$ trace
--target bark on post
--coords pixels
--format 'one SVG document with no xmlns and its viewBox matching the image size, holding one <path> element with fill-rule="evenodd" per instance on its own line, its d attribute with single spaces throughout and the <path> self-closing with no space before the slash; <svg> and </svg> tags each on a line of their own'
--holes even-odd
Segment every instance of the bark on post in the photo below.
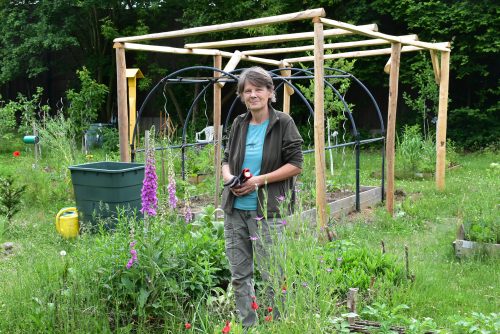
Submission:
<svg viewBox="0 0 500 334">
<path fill-rule="evenodd" d="M 215 178 L 216 188 L 214 202 L 215 208 L 217 208 L 219 204 L 220 183 L 221 171 L 221 92 L 222 88 L 219 84 L 214 84 L 213 87 L 214 92 L 213 97 L 213 106 L 214 136 L 214 143 L 215 171 Z M 214 67 L 218 69 L 222 69 L 222 56 L 217 54 L 214 58 Z M 220 72 L 214 71 L 214 77 L 218 78 L 218 77 L 222 76 Z"/>
<path fill-rule="evenodd" d="M 447 113 L 448 103 L 449 74 L 450 52 L 441 52 L 441 63 L 440 80 L 438 116 L 436 136 L 436 188 L 441 191 L 445 189 L 446 148 Z"/>
<path fill-rule="evenodd" d="M 129 129 L 127 95 L 126 61 L 125 56 L 125 50 L 121 43 L 115 43 L 114 47 L 116 51 L 117 86 L 118 117 L 119 136 L 120 158 L 121 162 L 130 162 L 129 143 Z"/>
<path fill-rule="evenodd" d="M 314 88 L 314 132 L 315 154 L 316 191 L 317 225 L 319 229 L 325 229 L 327 224 L 326 209 L 325 158 L 324 141 L 325 141 L 324 130 L 324 44 L 323 25 L 318 17 L 313 19 L 314 25 Z"/>
<path fill-rule="evenodd" d="M 393 43 L 392 47 L 390 72 L 389 89 L 389 98 L 387 124 L 386 145 L 387 177 L 387 186 L 386 207 L 388 212 L 393 216 L 394 210 L 394 178 L 395 134 L 396 117 L 398 94 L 398 84 L 400 61 L 401 47 L 401 43 Z"/>
</svg>

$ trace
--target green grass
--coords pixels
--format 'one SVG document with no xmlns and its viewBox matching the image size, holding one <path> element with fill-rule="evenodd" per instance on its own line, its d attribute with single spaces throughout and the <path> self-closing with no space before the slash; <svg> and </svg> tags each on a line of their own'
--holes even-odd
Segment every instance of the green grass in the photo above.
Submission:
<svg viewBox="0 0 500 334">
<path fill-rule="evenodd" d="M 381 279 L 376 280 L 372 290 L 360 292 L 359 309 L 376 301 L 391 306 L 406 304 L 410 307 L 405 313 L 407 317 L 417 318 L 432 317 L 440 328 L 450 328 L 450 317 L 479 312 L 486 314 L 500 310 L 500 258 L 475 257 L 461 260 L 455 258 L 452 246 L 458 224 L 465 217 L 499 217 L 500 183 L 499 170 L 489 166 L 493 162 L 500 162 L 499 153 L 488 152 L 459 156 L 459 167 L 447 171 L 445 192 L 436 191 L 433 180 L 396 180 L 396 188 L 405 192 L 406 196 L 397 200 L 395 218 L 388 216 L 383 205 L 373 209 L 343 217 L 337 221 L 335 227 L 341 239 L 346 240 L 380 253 L 380 241 L 384 241 L 387 252 L 397 258 L 400 265 L 404 265 L 404 246 L 408 245 L 410 271 L 416 279 L 396 286 L 389 286 Z M 29 185 L 22 210 L 0 235 L 0 243 L 8 241 L 14 242 L 14 251 L 11 255 L 0 254 L 0 333 L 28 333 L 32 332 L 67 333 L 111 332 L 113 328 L 101 298 L 91 284 L 100 270 L 108 265 L 107 260 L 117 252 L 127 253 L 126 235 L 85 235 L 74 241 L 63 240 L 55 233 L 54 216 L 61 207 L 73 204 L 72 191 L 64 166 L 60 166 L 55 158 L 41 161 L 39 168 L 33 171 L 31 152 L 23 150 L 20 158 L 12 158 L 12 152 L 0 152 L 0 175 L 7 173 L 14 174 L 20 182 Z M 344 298 L 333 295 L 332 279 L 323 269 L 317 255 L 322 246 L 308 229 L 303 229 L 299 235 L 287 240 L 285 269 L 289 279 L 298 286 L 296 293 L 291 294 L 287 302 L 287 317 L 279 322 L 262 324 L 253 332 L 280 333 L 332 332 L 331 318 L 346 311 L 342 304 L 336 305 Z M 182 313 L 166 316 L 162 328 L 123 326 L 116 332 L 152 332 L 179 333 L 185 321 L 191 321 L 197 332 L 220 332 L 225 320 L 235 318 L 232 297 L 222 290 L 219 298 L 208 307 L 205 303 L 192 305 Z M 380 158 L 378 153 L 363 152 L 361 160 L 361 183 L 365 185 L 379 185 L 380 181 L 374 176 L 380 169 Z M 352 151 L 348 150 L 345 159 L 347 169 L 341 170 L 341 158 L 332 182 L 342 187 L 354 184 Z M 308 167 L 301 178 L 305 185 L 313 184 L 312 168 Z M 242 329 L 233 323 L 232 333 L 239 333 Z M 300 285 L 307 281 L 308 287 L 300 290 Z M 64 249 L 68 255 L 63 257 L 59 254 Z M 309 156 L 307 164 L 313 166 Z"/>
</svg>

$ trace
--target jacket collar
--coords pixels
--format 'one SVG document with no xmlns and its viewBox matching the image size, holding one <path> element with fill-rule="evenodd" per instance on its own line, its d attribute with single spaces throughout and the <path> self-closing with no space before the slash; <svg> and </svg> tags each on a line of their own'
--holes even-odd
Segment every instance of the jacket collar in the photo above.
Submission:
<svg viewBox="0 0 500 334">
<path fill-rule="evenodd" d="M 269 124 L 266 131 L 266 135 L 279 119 L 279 117 L 276 110 L 271 106 L 269 106 Z M 246 114 L 243 115 L 244 119 L 244 122 L 249 124 L 251 120 L 252 116 L 250 111 L 247 111 Z"/>
</svg>

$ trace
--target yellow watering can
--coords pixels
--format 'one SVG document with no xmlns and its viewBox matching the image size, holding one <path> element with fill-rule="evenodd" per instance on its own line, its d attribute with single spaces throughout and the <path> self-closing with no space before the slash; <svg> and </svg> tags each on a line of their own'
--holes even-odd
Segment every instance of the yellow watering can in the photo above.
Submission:
<svg viewBox="0 0 500 334">
<path fill-rule="evenodd" d="M 60 210 L 56 216 L 56 220 L 55 223 L 57 232 L 64 238 L 73 238 L 77 236 L 79 231 L 78 212 L 76 207 L 68 207 Z"/>
</svg>

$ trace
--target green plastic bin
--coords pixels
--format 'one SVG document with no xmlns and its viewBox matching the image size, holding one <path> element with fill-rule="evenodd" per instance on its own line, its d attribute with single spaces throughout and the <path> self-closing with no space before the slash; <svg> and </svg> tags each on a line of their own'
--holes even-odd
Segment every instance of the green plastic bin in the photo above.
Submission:
<svg viewBox="0 0 500 334">
<path fill-rule="evenodd" d="M 77 208 L 79 212 L 79 218 L 80 222 L 89 223 L 95 228 L 99 218 L 107 220 L 107 227 L 113 227 L 112 220 L 106 218 L 116 217 L 118 208 L 125 209 L 126 214 L 132 214 L 141 210 L 141 193 L 145 164 L 137 163 L 107 162 L 96 162 L 70 166 L 71 175 Z"/>
</svg>

